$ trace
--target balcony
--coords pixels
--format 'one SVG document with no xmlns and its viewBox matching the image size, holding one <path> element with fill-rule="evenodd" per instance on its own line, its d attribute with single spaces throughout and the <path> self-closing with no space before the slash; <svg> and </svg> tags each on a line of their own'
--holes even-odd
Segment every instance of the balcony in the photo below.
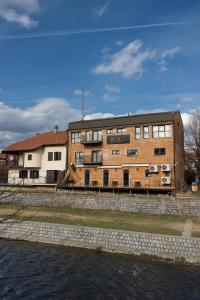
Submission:
<svg viewBox="0 0 200 300">
<path fill-rule="evenodd" d="M 90 144 L 89 145 L 95 144 L 96 145 L 98 144 L 102 144 L 103 138 L 102 140 L 102 135 L 90 134 L 88 135 L 82 135 L 81 138 L 80 143 L 86 145 Z"/>
<path fill-rule="evenodd" d="M 93 156 L 87 155 L 83 156 L 82 164 L 83 163 L 85 165 L 94 165 L 92 166 L 98 165 L 102 165 L 103 163 L 103 155 L 101 154 L 96 155 L 96 153 L 92 155 Z"/>
</svg>

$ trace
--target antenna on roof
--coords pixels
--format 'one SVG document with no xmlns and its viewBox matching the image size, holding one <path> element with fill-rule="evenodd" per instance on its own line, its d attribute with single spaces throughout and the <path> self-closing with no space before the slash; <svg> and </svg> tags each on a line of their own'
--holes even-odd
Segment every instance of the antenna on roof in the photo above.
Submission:
<svg viewBox="0 0 200 300">
<path fill-rule="evenodd" d="M 55 132 L 58 132 L 59 128 L 58 124 L 55 124 L 53 129 L 54 129 Z"/>
<path fill-rule="evenodd" d="M 81 100 L 81 106 L 82 116 L 82 120 L 84 120 L 84 116 L 85 102 L 85 94 L 84 89 L 82 89 Z"/>
</svg>

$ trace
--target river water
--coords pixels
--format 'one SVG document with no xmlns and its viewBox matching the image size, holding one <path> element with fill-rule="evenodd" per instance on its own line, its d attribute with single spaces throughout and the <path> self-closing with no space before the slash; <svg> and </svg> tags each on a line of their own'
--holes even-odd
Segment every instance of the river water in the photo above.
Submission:
<svg viewBox="0 0 200 300">
<path fill-rule="evenodd" d="M 105 253 L 98 253 L 94 251 L 72 248 L 31 243 L 19 241 L 12 241 L 0 240 L 0 299 L 73 299 L 103 299 L 101 300 L 111 299 L 144 300 L 149 299 L 168 300 L 166 299 L 176 300 L 183 299 L 200 300 L 200 268 L 188 266 L 180 266 L 158 262 L 151 262 L 147 260 L 139 260 L 132 256 L 116 255 Z"/>
</svg>

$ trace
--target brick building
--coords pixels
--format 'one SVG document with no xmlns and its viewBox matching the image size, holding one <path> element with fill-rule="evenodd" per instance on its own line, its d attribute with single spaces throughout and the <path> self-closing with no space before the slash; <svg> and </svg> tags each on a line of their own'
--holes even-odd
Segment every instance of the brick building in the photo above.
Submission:
<svg viewBox="0 0 200 300">
<path fill-rule="evenodd" d="M 155 189 L 180 190 L 184 181 L 184 140 L 183 125 L 180 112 L 168 112 L 126 116 L 103 119 L 91 120 L 85 120 L 69 123 L 68 129 L 69 133 L 68 150 L 68 158 L 67 185 L 81 187 L 119 188 L 138 189 Z"/>
</svg>

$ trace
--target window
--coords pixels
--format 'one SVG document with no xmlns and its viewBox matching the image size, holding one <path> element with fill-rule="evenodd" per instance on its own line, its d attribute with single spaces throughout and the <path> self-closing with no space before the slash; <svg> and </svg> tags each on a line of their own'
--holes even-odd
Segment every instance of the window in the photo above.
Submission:
<svg viewBox="0 0 200 300">
<path fill-rule="evenodd" d="M 135 139 L 140 139 L 141 135 L 141 131 L 140 127 L 135 127 Z"/>
<path fill-rule="evenodd" d="M 92 162 L 94 163 L 98 163 L 102 162 L 102 151 L 92 151 Z"/>
<path fill-rule="evenodd" d="M 83 152 L 75 152 L 75 163 L 82 163 L 83 161 L 84 155 L 83 157 Z"/>
<path fill-rule="evenodd" d="M 107 129 L 107 134 L 109 134 L 113 133 L 113 129 Z"/>
<path fill-rule="evenodd" d="M 48 152 L 48 161 L 53 161 L 53 152 Z"/>
<path fill-rule="evenodd" d="M 123 133 L 127 131 L 127 129 L 125 128 L 118 128 L 117 131 L 117 133 Z"/>
<path fill-rule="evenodd" d="M 150 177 L 151 175 L 148 169 L 146 170 L 145 171 L 144 177 L 145 176 L 146 177 Z"/>
<path fill-rule="evenodd" d="M 37 170 L 30 170 L 30 178 L 33 179 L 38 179 L 39 177 L 39 171 Z"/>
<path fill-rule="evenodd" d="M 19 178 L 24 179 L 28 178 L 28 171 L 26 170 L 22 170 L 20 171 L 19 172 Z"/>
<path fill-rule="evenodd" d="M 71 139 L 72 141 L 72 143 L 79 143 L 80 141 L 80 132 L 76 132 L 72 133 Z"/>
<path fill-rule="evenodd" d="M 93 141 L 101 141 L 102 133 L 101 131 L 97 130 L 95 131 L 93 131 Z"/>
<path fill-rule="evenodd" d="M 61 152 L 54 152 L 54 161 L 62 160 L 61 159 Z"/>
<path fill-rule="evenodd" d="M 143 138 L 145 139 L 149 138 L 149 127 L 145 126 L 144 128 L 143 126 Z"/>
<path fill-rule="evenodd" d="M 127 150 L 127 156 L 131 157 L 139 155 L 138 154 L 138 150 L 136 149 L 131 149 Z"/>
<path fill-rule="evenodd" d="M 171 125 L 163 125 L 159 126 L 153 126 L 153 138 L 166 137 L 171 137 L 172 133 L 172 130 Z"/>
<path fill-rule="evenodd" d="M 165 155 L 166 153 L 166 149 L 164 148 L 155 148 L 154 151 L 154 155 Z"/>
<path fill-rule="evenodd" d="M 28 154 L 28 160 L 31 161 L 32 159 L 32 154 Z"/>
<path fill-rule="evenodd" d="M 120 155 L 120 150 L 112 150 L 112 155 Z"/>
</svg>

